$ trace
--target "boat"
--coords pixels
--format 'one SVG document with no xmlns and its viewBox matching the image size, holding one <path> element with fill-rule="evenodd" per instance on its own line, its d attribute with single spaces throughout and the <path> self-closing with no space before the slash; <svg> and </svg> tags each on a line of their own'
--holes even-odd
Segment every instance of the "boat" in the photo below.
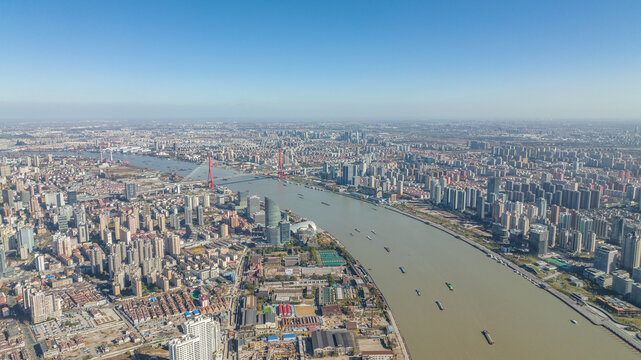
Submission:
<svg viewBox="0 0 641 360">
<path fill-rule="evenodd" d="M 573 319 L 569 321 L 573 324 L 577 324 L 577 321 Z"/>
<path fill-rule="evenodd" d="M 369 235 L 367 236 L 366 236 L 368 240 L 372 240 L 372 239 Z"/>
<path fill-rule="evenodd" d="M 354 234 L 350 232 L 350 235 L 353 236 L 354 236 Z"/>
<path fill-rule="evenodd" d="M 445 283 L 450 291 L 454 291 L 453 285 L 451 283 L 447 282 Z"/>
<path fill-rule="evenodd" d="M 329 206 L 331 205 L 325 202 L 321 202 L 321 204 L 328 206 Z"/>
<path fill-rule="evenodd" d="M 371 230 L 372 233 L 376 235 L 376 232 L 373 230 Z"/>
<path fill-rule="evenodd" d="M 406 272 L 404 268 L 405 267 L 399 267 L 400 271 L 404 274 Z"/>
<path fill-rule="evenodd" d="M 437 307 L 438 305 L 439 310 L 443 311 L 444 309 L 444 308 L 440 301 L 436 301 Z"/>
<path fill-rule="evenodd" d="M 421 294 L 420 290 L 417 289 L 415 290 L 418 296 L 421 296 Z"/>
<path fill-rule="evenodd" d="M 487 330 L 483 330 L 482 333 L 485 337 L 488 344 L 493 345 L 494 343 L 488 331 Z"/>
<path fill-rule="evenodd" d="M 355 231 L 360 233 L 360 230 L 357 228 L 354 229 Z"/>
<path fill-rule="evenodd" d="M 389 254 L 391 251 L 388 247 L 384 247 L 384 248 Z"/>
<path fill-rule="evenodd" d="M 641 340 L 641 333 L 637 333 L 636 335 L 637 339 Z"/>
</svg>

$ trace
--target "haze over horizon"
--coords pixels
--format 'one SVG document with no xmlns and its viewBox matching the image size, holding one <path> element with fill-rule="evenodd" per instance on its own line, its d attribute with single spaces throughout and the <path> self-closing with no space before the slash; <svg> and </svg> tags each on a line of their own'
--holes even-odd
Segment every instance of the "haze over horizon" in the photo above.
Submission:
<svg viewBox="0 0 641 360">
<path fill-rule="evenodd" d="M 629 0 L 612 3 L 597 1 L 538 2 L 468 1 L 430 3 L 419 1 L 394 2 L 380 1 L 267 2 L 251 1 L 222 3 L 194 2 L 187 4 L 162 1 L 136 2 L 36 2 L 8 1 L 0 6 L 0 120 L 147 119 L 157 118 L 320 119 L 596 119 L 641 120 L 641 2 Z"/>
</svg>

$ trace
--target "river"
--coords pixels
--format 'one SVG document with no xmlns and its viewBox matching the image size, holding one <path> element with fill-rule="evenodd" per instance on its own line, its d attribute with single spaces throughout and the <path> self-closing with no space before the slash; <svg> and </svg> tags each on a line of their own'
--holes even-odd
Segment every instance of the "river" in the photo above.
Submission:
<svg viewBox="0 0 641 360">
<path fill-rule="evenodd" d="M 267 195 L 277 201 L 282 209 L 287 209 L 308 218 L 337 237 L 352 255 L 367 268 L 387 299 L 414 360 L 433 359 L 636 359 L 640 357 L 638 353 L 602 327 L 593 325 L 570 308 L 543 290 L 536 287 L 506 267 L 500 265 L 465 243 L 441 231 L 397 213 L 351 198 L 294 184 L 285 184 L 269 179 L 256 179 L 248 177 L 230 179 L 225 186 L 236 191 L 247 190 L 262 197 Z M 130 165 L 151 168 L 164 171 L 186 169 L 178 173 L 207 181 L 208 168 L 185 162 L 142 156 L 114 154 L 115 159 L 129 160 Z M 237 172 L 216 168 L 213 175 L 220 178 L 229 177 Z M 486 328 L 496 343 L 490 347 L 480 332 Z M 438 299 L 446 309 L 440 312 L 435 303 Z M 451 282 L 455 290 L 449 291 L 444 282 Z M 400 265 L 406 269 L 405 275 L 399 271 Z M 423 295 L 418 297 L 414 289 L 419 289 Z M 572 325 L 570 319 L 577 319 L 578 325 Z M 391 253 L 385 251 L 384 246 L 390 247 Z"/>
</svg>

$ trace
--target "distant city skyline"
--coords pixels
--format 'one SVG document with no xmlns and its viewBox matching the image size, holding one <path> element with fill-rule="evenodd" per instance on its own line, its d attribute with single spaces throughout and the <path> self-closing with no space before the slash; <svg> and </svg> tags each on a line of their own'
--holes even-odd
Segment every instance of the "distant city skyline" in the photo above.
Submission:
<svg viewBox="0 0 641 360">
<path fill-rule="evenodd" d="M 136 2 L 6 2 L 0 5 L 0 119 L 3 123 L 22 120 L 115 120 L 191 118 L 270 120 L 274 119 L 437 120 L 441 119 L 530 120 L 572 119 L 641 120 L 641 2 L 626 0 L 614 2 L 591 1 L 483 2 L 366 1 L 201 2 L 178 3 L 162 1 Z"/>
</svg>

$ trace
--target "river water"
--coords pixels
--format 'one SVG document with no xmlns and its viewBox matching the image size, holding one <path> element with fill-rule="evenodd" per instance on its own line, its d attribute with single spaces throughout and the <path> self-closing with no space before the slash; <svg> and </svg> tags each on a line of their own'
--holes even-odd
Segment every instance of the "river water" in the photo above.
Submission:
<svg viewBox="0 0 641 360">
<path fill-rule="evenodd" d="M 384 294 L 395 316 L 413 359 L 639 359 L 639 354 L 602 327 L 592 325 L 573 310 L 552 296 L 463 242 L 441 231 L 397 213 L 357 200 L 329 192 L 316 190 L 293 184 L 285 184 L 269 179 L 255 179 L 251 176 L 230 179 L 222 184 L 236 191 L 247 190 L 262 197 L 267 195 L 277 201 L 282 209 L 288 209 L 315 222 L 338 238 L 352 255 L 366 267 Z M 178 173 L 206 181 L 208 172 L 207 167 L 184 162 L 140 156 L 114 154 L 114 159 L 128 160 L 130 165 L 166 171 L 184 169 Z M 216 168 L 213 175 L 219 178 L 232 177 L 236 172 L 229 170 Z M 481 333 L 486 328 L 496 343 L 490 347 Z M 435 304 L 438 299 L 446 309 L 441 312 Z M 449 291 L 444 282 L 451 282 L 455 290 Z M 399 266 L 405 267 L 406 274 L 400 273 Z M 578 325 L 571 324 L 570 319 L 577 319 Z M 415 289 L 421 290 L 422 296 L 417 296 Z M 385 251 L 384 246 L 390 247 L 391 253 Z"/>
</svg>

